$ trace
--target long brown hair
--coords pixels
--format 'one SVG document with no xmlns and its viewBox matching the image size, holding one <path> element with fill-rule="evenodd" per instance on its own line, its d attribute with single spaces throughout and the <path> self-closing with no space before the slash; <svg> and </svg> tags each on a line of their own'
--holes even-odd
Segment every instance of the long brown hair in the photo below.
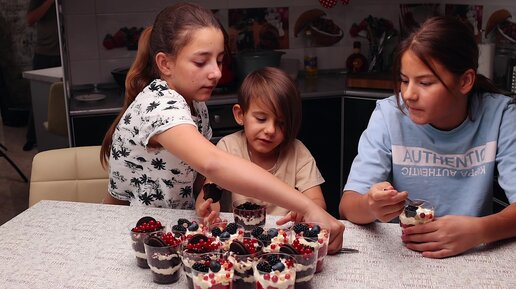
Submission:
<svg viewBox="0 0 516 289">
<path fill-rule="evenodd" d="M 394 90 L 395 95 L 400 96 L 400 84 L 401 58 L 405 52 L 410 51 L 420 59 L 433 73 L 444 86 L 449 89 L 437 72 L 431 60 L 437 61 L 453 74 L 457 76 L 461 75 L 470 68 L 477 72 L 479 51 L 473 31 L 469 26 L 462 21 L 454 17 L 446 16 L 436 16 L 426 20 L 419 29 L 410 34 L 407 38 L 400 43 L 396 52 L 393 67 L 393 76 L 396 84 Z M 471 106 L 471 98 L 479 95 L 484 92 L 504 93 L 496 87 L 492 81 L 483 75 L 477 73 L 474 85 L 468 96 L 468 102 Z M 402 107 L 400 102 L 400 98 L 397 96 L 398 107 Z"/>
<path fill-rule="evenodd" d="M 271 109 L 275 116 L 284 120 L 284 140 L 281 146 L 286 147 L 290 145 L 296 138 L 300 128 L 302 115 L 300 94 L 295 84 L 286 72 L 280 69 L 272 67 L 264 67 L 250 73 L 243 81 L 238 93 L 238 102 L 244 113 L 248 110 L 251 101 L 257 101 L 262 103 Z"/>
<path fill-rule="evenodd" d="M 211 11 L 195 4 L 185 3 L 178 3 L 162 10 L 157 16 L 152 27 L 146 28 L 142 33 L 138 42 L 138 48 L 135 59 L 128 72 L 125 83 L 125 96 L 124 103 L 120 112 L 107 132 L 104 138 L 100 153 L 101 164 L 105 167 L 107 166 L 112 143 L 112 137 L 116 127 L 127 109 L 137 96 L 150 82 L 160 77 L 159 71 L 154 60 L 157 53 L 162 52 L 175 58 L 178 54 L 191 40 L 194 31 L 202 28 L 211 27 L 218 29 L 222 31 L 222 27 Z"/>
</svg>

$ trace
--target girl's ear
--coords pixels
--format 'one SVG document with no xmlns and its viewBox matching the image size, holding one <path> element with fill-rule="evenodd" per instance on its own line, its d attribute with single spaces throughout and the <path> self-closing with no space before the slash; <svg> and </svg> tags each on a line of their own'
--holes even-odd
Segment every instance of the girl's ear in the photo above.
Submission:
<svg viewBox="0 0 516 289">
<path fill-rule="evenodd" d="M 235 104 L 233 107 L 232 111 L 233 111 L 234 118 L 237 124 L 242 125 L 244 124 L 243 117 L 244 119 L 244 113 L 240 105 L 239 104 Z"/>
<path fill-rule="evenodd" d="M 472 89 L 474 85 L 476 78 L 476 74 L 474 70 L 473 69 L 469 69 L 463 73 L 460 79 L 460 86 L 459 88 L 461 93 L 465 95 L 469 93 Z"/>
<path fill-rule="evenodd" d="M 160 74 L 167 77 L 171 76 L 173 74 L 173 70 L 174 66 L 172 61 L 171 60 L 165 53 L 161 52 L 158 52 L 155 57 L 155 61 L 159 70 Z"/>
</svg>

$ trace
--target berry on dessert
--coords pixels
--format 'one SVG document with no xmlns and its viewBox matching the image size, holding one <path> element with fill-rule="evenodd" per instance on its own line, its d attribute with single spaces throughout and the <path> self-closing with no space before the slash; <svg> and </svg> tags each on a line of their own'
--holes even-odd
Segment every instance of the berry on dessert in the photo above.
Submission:
<svg viewBox="0 0 516 289">
<path fill-rule="evenodd" d="M 234 219 L 237 224 L 241 225 L 244 229 L 248 231 L 253 230 L 257 226 L 262 226 L 265 224 L 266 216 L 266 206 L 257 203 L 253 201 L 244 200 L 240 200 L 233 203 L 233 209 Z"/>
<path fill-rule="evenodd" d="M 282 288 L 286 288 L 290 289 L 294 287 L 296 275 L 296 264 L 295 259 L 291 256 L 283 254 L 267 254 L 260 258 L 260 260 L 256 263 L 254 272 L 257 288 L 277 289 Z"/>
<path fill-rule="evenodd" d="M 199 234 L 204 234 L 206 229 L 206 227 L 202 224 L 201 224 L 196 221 L 190 221 L 184 218 L 179 218 L 176 224 L 172 225 L 171 229 L 175 232 L 179 232 L 183 234 L 184 234 L 185 238 L 188 238 L 192 235 Z"/>
<path fill-rule="evenodd" d="M 227 289 L 231 288 L 234 271 L 233 268 L 233 264 L 226 259 L 222 258 L 217 258 L 215 254 L 214 257 L 211 257 L 207 260 L 202 260 L 198 261 L 192 265 L 193 273 L 193 284 L 195 289 L 206 289 L 208 288 Z"/>
<path fill-rule="evenodd" d="M 322 271 L 324 259 L 327 254 L 329 239 L 329 231 L 325 228 L 321 228 L 320 224 L 312 223 L 304 223 L 300 224 L 297 224 L 292 227 L 292 229 L 295 233 L 293 242 L 297 241 L 304 245 L 311 247 L 317 252 L 318 259 L 317 264 L 316 272 Z"/>
<path fill-rule="evenodd" d="M 425 200 L 417 205 L 411 204 L 410 203 L 406 205 L 404 211 L 399 215 L 400 223 L 400 227 L 407 227 L 427 223 L 433 221 L 435 214 L 434 210 L 430 207 Z"/>
<path fill-rule="evenodd" d="M 270 228 L 265 230 L 260 228 L 253 231 L 252 234 L 253 237 L 261 241 L 264 245 L 263 252 L 279 252 L 280 245 L 288 243 L 290 240 L 290 234 L 289 230 L 281 228 Z M 257 233 L 262 232 L 259 234 Z"/>
<path fill-rule="evenodd" d="M 317 252 L 312 247 L 305 245 L 301 244 L 297 238 L 292 244 L 287 244 L 281 245 L 280 252 L 283 253 L 288 254 L 294 257 L 296 261 L 296 276 L 295 287 L 303 289 L 306 288 L 311 288 L 311 281 L 313 277 L 316 270 L 317 262 Z"/>
<path fill-rule="evenodd" d="M 219 223 L 215 223 L 210 226 L 210 230 L 208 234 L 217 239 L 215 240 L 222 242 L 223 250 L 228 251 L 231 241 L 236 239 L 242 241 L 244 237 L 244 229 L 240 226 L 235 223 L 229 223 L 221 222 Z"/>
</svg>

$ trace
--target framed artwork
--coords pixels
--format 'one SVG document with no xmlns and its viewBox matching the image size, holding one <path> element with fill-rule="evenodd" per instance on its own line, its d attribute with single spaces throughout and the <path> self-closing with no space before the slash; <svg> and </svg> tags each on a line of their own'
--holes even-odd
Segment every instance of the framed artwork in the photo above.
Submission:
<svg viewBox="0 0 516 289">
<path fill-rule="evenodd" d="M 482 21 L 483 5 L 472 5 L 450 4 L 446 4 L 445 9 L 445 15 L 455 16 L 470 24 L 476 36 L 480 37 L 482 26 Z"/>
<path fill-rule="evenodd" d="M 229 43 L 232 54 L 243 50 L 256 49 L 285 49 L 289 48 L 289 22 L 288 16 L 289 12 L 287 7 L 277 7 L 273 8 L 258 8 L 236 9 L 229 9 L 228 14 L 228 25 Z"/>
</svg>

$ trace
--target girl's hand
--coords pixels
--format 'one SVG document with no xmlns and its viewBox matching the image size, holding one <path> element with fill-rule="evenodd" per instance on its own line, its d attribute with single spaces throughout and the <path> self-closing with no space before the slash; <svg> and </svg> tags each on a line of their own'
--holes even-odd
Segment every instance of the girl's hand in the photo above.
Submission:
<svg viewBox="0 0 516 289">
<path fill-rule="evenodd" d="M 222 221 L 219 215 L 219 211 L 213 208 L 212 207 L 213 200 L 209 197 L 208 199 L 202 202 L 196 209 L 197 215 L 202 218 L 203 218 L 203 224 L 209 225 L 210 224 L 220 222 Z"/>
<path fill-rule="evenodd" d="M 457 255 L 482 243 L 481 242 L 479 218 L 467 216 L 450 216 L 439 218 L 432 222 L 415 226 L 409 227 L 403 229 L 401 238 L 407 248 L 416 251 L 420 251 L 424 257 L 433 258 L 443 258 Z"/>
<path fill-rule="evenodd" d="M 291 222 L 297 223 L 304 222 L 304 216 L 293 211 L 291 211 L 281 218 L 276 222 L 278 225 L 282 225 L 286 223 Z"/>
<path fill-rule="evenodd" d="M 343 242 L 344 224 L 333 217 L 327 212 L 318 206 L 314 206 L 314 208 L 310 210 L 309 209 L 303 219 L 307 222 L 317 222 L 325 225 L 330 231 L 330 238 L 328 248 L 328 254 L 335 254 L 339 252 L 342 247 Z M 276 224 L 280 225 L 279 223 Z"/>
<path fill-rule="evenodd" d="M 376 184 L 371 187 L 367 194 L 367 203 L 369 206 L 371 212 L 375 218 L 383 222 L 388 222 L 401 214 L 403 210 L 405 205 L 405 201 L 408 195 L 408 192 L 398 192 L 390 183 L 386 182 L 382 182 Z"/>
</svg>

